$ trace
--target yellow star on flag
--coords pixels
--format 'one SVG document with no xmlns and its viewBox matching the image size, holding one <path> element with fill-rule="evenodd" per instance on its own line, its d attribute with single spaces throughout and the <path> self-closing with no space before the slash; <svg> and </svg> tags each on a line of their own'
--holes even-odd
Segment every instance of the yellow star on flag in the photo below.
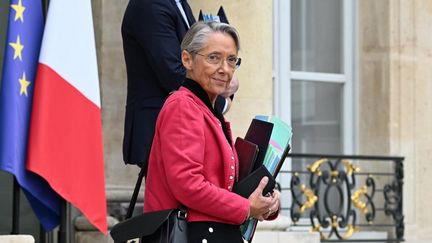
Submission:
<svg viewBox="0 0 432 243">
<path fill-rule="evenodd" d="M 26 76 L 24 71 L 22 78 L 20 80 L 19 78 L 20 88 L 20 95 L 25 94 L 23 95 L 28 96 L 28 92 L 27 89 L 31 82 L 27 80 L 26 81 Z"/>
<path fill-rule="evenodd" d="M 17 57 L 21 60 L 22 60 L 22 56 L 21 54 L 24 47 L 24 45 L 21 45 L 20 41 L 20 37 L 18 34 L 17 39 L 15 43 L 12 42 L 8 44 L 14 49 L 14 61 Z"/>
<path fill-rule="evenodd" d="M 24 22 L 23 17 L 24 16 L 23 13 L 25 9 L 25 8 L 22 4 L 21 0 L 19 0 L 18 3 L 19 4 L 11 4 L 11 8 L 15 10 L 15 17 L 14 21 L 17 21 L 19 19 L 22 21 L 20 22 Z"/>
</svg>

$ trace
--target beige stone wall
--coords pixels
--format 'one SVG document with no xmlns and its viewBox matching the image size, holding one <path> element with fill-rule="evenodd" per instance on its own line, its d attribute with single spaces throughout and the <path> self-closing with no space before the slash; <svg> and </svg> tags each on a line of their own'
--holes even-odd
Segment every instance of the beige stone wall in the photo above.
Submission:
<svg viewBox="0 0 432 243">
<path fill-rule="evenodd" d="M 121 35 L 121 22 L 128 0 L 92 0 L 94 21 L 97 51 L 101 92 L 104 146 L 105 173 L 107 192 L 107 197 L 113 197 L 121 193 L 128 199 L 131 194 L 129 191 L 123 192 L 123 188 L 132 188 L 135 184 L 136 179 L 139 171 L 137 166 L 125 166 L 122 159 L 122 144 L 127 82 Z"/>
<path fill-rule="evenodd" d="M 272 1 L 252 0 L 223 0 L 213 1 L 189 0 L 195 16 L 198 17 L 199 10 L 202 9 L 204 13 L 216 13 L 221 5 L 223 6 L 229 21 L 239 32 L 241 40 L 241 50 L 239 55 L 242 59 L 241 68 L 235 72 L 240 82 L 240 87 L 235 96 L 234 102 L 231 109 L 226 117 L 232 122 L 233 137 L 244 136 L 252 118 L 258 114 L 272 115 Z"/>
<path fill-rule="evenodd" d="M 412 40 L 414 47 L 412 53 L 414 54 L 415 62 L 410 58 L 404 59 L 410 64 L 412 68 L 407 70 L 405 76 L 414 76 L 411 85 L 413 91 L 407 93 L 408 100 L 412 106 L 405 109 L 405 111 L 411 110 L 409 115 L 413 116 L 411 124 L 405 123 L 401 129 L 407 129 L 412 132 L 407 134 L 408 139 L 405 141 L 409 148 L 407 152 L 413 153 L 413 159 L 411 164 L 407 164 L 408 173 L 411 173 L 411 178 L 416 180 L 412 187 L 415 188 L 415 205 L 411 207 L 416 209 L 414 216 L 415 222 L 418 227 L 417 234 L 420 240 L 426 239 L 432 241 L 432 208 L 430 204 L 432 197 L 432 178 L 431 174 L 432 168 L 432 99 L 432 24 L 432 1 L 410 1 L 413 11 L 413 24 L 406 26 L 414 29 L 414 36 L 408 36 L 407 40 Z M 410 205 L 410 198 L 407 198 L 408 207 Z"/>
<path fill-rule="evenodd" d="M 359 139 L 359 154 L 400 155 L 405 157 L 404 209 L 406 228 L 406 239 L 410 242 L 432 242 L 432 208 L 428 206 L 431 195 L 432 178 L 428 173 L 432 166 L 429 160 L 432 154 L 432 102 L 430 98 L 432 94 L 432 1 L 424 0 L 363 0 L 356 1 L 358 13 L 358 47 Z M 189 0 L 196 16 L 199 10 L 215 13 L 222 4 L 230 21 L 240 32 L 242 44 L 240 55 L 243 59 L 242 66 L 237 72 L 240 82 L 240 87 L 228 116 L 233 123 L 234 136 L 243 136 L 252 117 L 256 114 L 272 114 L 272 1 L 248 0 L 223 0 L 213 1 Z M 96 36 L 102 97 L 105 155 L 106 183 L 108 189 L 119 187 L 132 187 L 136 179 L 137 168 L 122 165 L 121 148 L 126 90 L 126 77 L 120 32 L 121 19 L 128 0 L 93 0 Z"/>
<path fill-rule="evenodd" d="M 432 209 L 429 205 L 431 196 L 432 177 L 428 174 L 432 167 L 431 159 L 432 151 L 432 60 L 432 0 L 362 0 L 356 1 L 358 16 L 358 66 L 359 142 L 359 154 L 400 155 L 405 157 L 404 209 L 406 228 L 405 236 L 408 242 L 432 242 Z M 240 32 L 242 44 L 240 55 L 243 59 L 242 66 L 237 72 L 240 82 L 240 87 L 228 116 L 233 123 L 234 136 L 243 136 L 252 117 L 256 114 L 272 114 L 272 1 L 252 0 L 223 0 L 213 1 L 189 0 L 196 16 L 199 10 L 215 13 L 222 4 L 230 21 Z M 120 32 L 121 19 L 128 0 L 93 0 L 96 36 L 102 97 L 106 179 L 107 188 L 132 187 L 138 173 L 135 167 L 125 167 L 122 163 L 121 148 L 126 90 L 126 77 Z"/>
<path fill-rule="evenodd" d="M 360 82 L 359 87 L 359 136 L 359 154 L 387 154 L 389 151 L 389 144 L 388 140 L 389 134 L 389 104 L 390 100 L 389 87 L 389 60 L 390 56 L 389 51 L 389 13 L 388 9 L 389 1 L 385 0 L 378 1 L 372 0 L 359 1 L 359 78 Z"/>
<path fill-rule="evenodd" d="M 430 98 L 432 94 L 432 25 L 432 2 L 425 0 L 383 0 L 379 1 L 369 0 L 361 0 L 359 4 L 359 52 L 360 122 L 360 153 L 377 153 L 384 151 L 389 154 L 405 156 L 404 210 L 406 227 L 405 236 L 408 242 L 432 242 L 432 209 L 430 205 L 432 178 L 429 173 L 432 168 L 430 161 L 432 157 L 432 103 Z"/>
</svg>

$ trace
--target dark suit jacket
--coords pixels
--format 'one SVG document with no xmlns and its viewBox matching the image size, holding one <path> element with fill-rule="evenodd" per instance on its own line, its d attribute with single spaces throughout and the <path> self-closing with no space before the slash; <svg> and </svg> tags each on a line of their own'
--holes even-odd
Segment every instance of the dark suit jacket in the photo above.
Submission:
<svg viewBox="0 0 432 243">
<path fill-rule="evenodd" d="M 147 168 L 147 160 L 154 132 L 157 116 L 165 100 L 171 91 L 178 89 L 184 80 L 186 71 L 181 62 L 181 51 L 180 44 L 188 28 L 174 0 L 130 0 L 124 15 L 122 26 L 122 35 L 128 82 L 123 147 L 123 158 L 125 163 L 143 165 Z M 190 6 L 183 0 L 183 7 L 191 26 L 195 21 Z"/>
</svg>

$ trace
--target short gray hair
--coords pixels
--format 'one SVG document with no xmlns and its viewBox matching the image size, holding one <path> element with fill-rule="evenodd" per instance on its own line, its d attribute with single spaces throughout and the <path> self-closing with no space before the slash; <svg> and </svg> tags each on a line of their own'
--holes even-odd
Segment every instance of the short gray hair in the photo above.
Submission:
<svg viewBox="0 0 432 243">
<path fill-rule="evenodd" d="M 209 35 L 216 32 L 225 33 L 231 36 L 235 42 L 237 53 L 240 49 L 240 42 L 239 35 L 236 29 L 230 25 L 224 23 L 214 22 L 207 22 L 199 21 L 192 25 L 188 32 L 186 34 L 181 44 L 181 51 L 185 50 L 194 56 L 198 52 L 204 48 L 205 48 L 207 41 Z"/>
</svg>

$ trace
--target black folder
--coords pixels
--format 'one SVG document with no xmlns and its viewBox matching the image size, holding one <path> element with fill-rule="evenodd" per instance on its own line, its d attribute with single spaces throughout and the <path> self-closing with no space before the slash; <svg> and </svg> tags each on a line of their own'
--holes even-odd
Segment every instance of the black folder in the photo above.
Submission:
<svg viewBox="0 0 432 243">
<path fill-rule="evenodd" d="M 218 11 L 217 16 L 219 16 L 221 23 L 224 23 L 229 24 L 228 20 L 225 13 L 223 6 L 220 6 L 219 10 Z"/>
<path fill-rule="evenodd" d="M 229 24 L 229 22 L 225 13 L 223 6 L 220 6 L 220 7 L 217 14 L 215 15 L 218 16 L 221 23 L 224 23 Z M 200 10 L 199 14 L 198 21 L 204 21 L 204 18 L 202 10 Z"/>
<path fill-rule="evenodd" d="M 244 139 L 257 145 L 259 149 L 257 158 L 254 164 L 254 166 L 252 170 L 253 171 L 257 169 L 262 165 L 263 165 L 264 158 L 268 147 L 272 132 L 274 124 L 272 123 L 256 119 L 253 119 L 251 123 Z"/>
<path fill-rule="evenodd" d="M 262 178 L 266 176 L 270 179 L 269 180 L 266 186 L 263 191 L 263 196 L 270 194 L 268 193 L 272 193 L 276 183 L 274 178 L 263 164 L 261 166 L 250 174 L 245 178 L 235 184 L 233 188 L 233 192 L 245 198 L 249 198 L 249 197 L 255 190 L 258 186 Z"/>
<path fill-rule="evenodd" d="M 259 150 L 257 145 L 242 138 L 238 137 L 237 138 L 234 145 L 238 156 L 239 164 L 239 174 L 238 179 L 239 181 L 249 175 L 253 168 L 256 160 L 257 159 L 258 151 Z"/>
<path fill-rule="evenodd" d="M 278 174 L 281 169 L 284 162 L 290 150 L 291 149 L 290 144 L 287 144 L 285 148 L 277 165 L 274 172 L 273 173 L 273 177 L 276 178 Z"/>
</svg>

